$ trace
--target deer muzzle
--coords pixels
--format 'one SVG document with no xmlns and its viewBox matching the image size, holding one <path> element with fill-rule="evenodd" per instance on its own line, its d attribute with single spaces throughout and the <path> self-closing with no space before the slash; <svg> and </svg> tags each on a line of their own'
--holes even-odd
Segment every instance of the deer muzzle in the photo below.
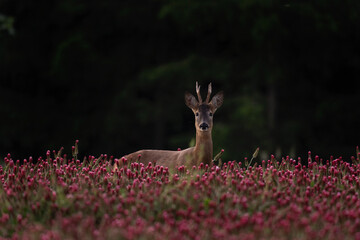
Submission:
<svg viewBox="0 0 360 240">
<path fill-rule="evenodd" d="M 209 125 L 206 123 L 201 123 L 199 126 L 202 131 L 205 131 L 209 129 Z"/>
</svg>

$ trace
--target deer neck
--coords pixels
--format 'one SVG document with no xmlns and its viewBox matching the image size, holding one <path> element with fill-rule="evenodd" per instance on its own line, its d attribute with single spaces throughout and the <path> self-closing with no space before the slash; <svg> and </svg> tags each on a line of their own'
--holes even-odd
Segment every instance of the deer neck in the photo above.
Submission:
<svg viewBox="0 0 360 240">
<path fill-rule="evenodd" d="M 198 165 L 201 163 L 208 164 L 210 165 L 212 160 L 213 154 L 213 145 L 212 140 L 211 131 L 207 131 L 205 132 L 197 130 L 196 133 L 196 144 L 194 150 L 194 155 L 195 159 L 194 160 L 196 165 Z"/>
</svg>

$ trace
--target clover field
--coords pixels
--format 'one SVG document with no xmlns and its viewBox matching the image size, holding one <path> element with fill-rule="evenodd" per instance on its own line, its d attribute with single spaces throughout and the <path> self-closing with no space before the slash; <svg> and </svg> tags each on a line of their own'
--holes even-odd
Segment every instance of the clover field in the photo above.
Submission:
<svg viewBox="0 0 360 240">
<path fill-rule="evenodd" d="M 360 239 L 360 168 L 359 153 L 346 161 L 341 158 L 322 159 L 318 156 L 308 155 L 307 164 L 301 164 L 301 160 L 287 157 L 277 159 L 273 156 L 252 166 L 244 166 L 240 163 L 234 162 L 225 163 L 220 166 L 196 166 L 189 168 L 182 166 L 173 171 L 163 167 L 150 164 L 127 163 L 125 159 L 115 159 L 106 155 L 98 157 L 88 156 L 83 161 L 77 160 L 77 148 L 73 147 L 73 156 L 69 157 L 63 154 L 48 151 L 45 157 L 31 158 L 21 161 L 14 161 L 9 153 L 0 167 L 0 235 L 2 239 L 246 239 Z M 111 165 L 115 161 L 124 161 L 126 166 L 114 172 Z"/>
</svg>

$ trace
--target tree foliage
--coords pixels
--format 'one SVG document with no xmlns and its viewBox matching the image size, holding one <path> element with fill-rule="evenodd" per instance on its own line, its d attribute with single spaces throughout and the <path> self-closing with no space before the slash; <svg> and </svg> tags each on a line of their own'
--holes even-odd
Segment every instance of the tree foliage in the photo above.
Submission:
<svg viewBox="0 0 360 240">
<path fill-rule="evenodd" d="M 182 1 L 178 0 L 119 1 L 105 0 L 100 2 L 88 1 L 30 1 L 24 2 L 5 0 L 0 5 L 2 14 L 7 20 L 0 20 L 0 28 L 9 27 L 0 31 L 0 156 L 10 151 L 21 157 L 70 144 L 79 137 L 84 151 L 94 154 L 105 152 L 121 155 L 140 148 L 164 148 L 169 149 L 186 148 L 194 137 L 193 116 L 183 102 L 184 90 L 194 91 L 195 81 L 199 81 L 203 88 L 212 81 L 214 91 L 225 90 L 225 103 L 215 116 L 214 142 L 215 151 L 225 147 L 225 158 L 240 160 L 259 146 L 268 152 L 282 151 L 284 155 L 311 150 L 320 154 L 350 152 L 357 143 L 359 90 L 360 52 L 359 45 L 360 35 L 359 2 L 354 0 L 312 1 L 292 2 L 288 1 L 225 0 L 221 1 L 207 0 Z M 12 35 L 10 29 L 15 29 Z"/>
</svg>

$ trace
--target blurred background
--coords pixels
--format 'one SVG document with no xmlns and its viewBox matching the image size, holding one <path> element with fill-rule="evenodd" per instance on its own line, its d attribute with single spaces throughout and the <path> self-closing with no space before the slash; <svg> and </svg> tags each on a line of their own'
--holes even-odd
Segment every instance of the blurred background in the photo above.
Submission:
<svg viewBox="0 0 360 240">
<path fill-rule="evenodd" d="M 69 152 L 78 138 L 80 155 L 97 155 L 104 153 L 118 157 L 133 151 L 146 148 L 169 149 L 186 148 L 194 142 L 195 133 L 193 112 L 184 105 L 184 91 L 195 93 L 195 82 L 199 81 L 205 98 L 208 83 L 213 82 L 213 94 L 222 89 L 225 93 L 224 105 L 215 113 L 213 135 L 215 155 L 221 148 L 225 149 L 224 160 L 241 160 L 251 156 L 256 148 L 260 147 L 263 159 L 269 154 L 306 157 L 309 150 L 325 159 L 331 155 L 348 157 L 355 154 L 355 147 L 359 144 L 360 30 L 360 0 L 279 1 L 243 0 L 146 0 L 105 0 L 99 1 L 67 0 L 33 0 L 23 1 L 1 0 L 0 6 L 0 159 L 10 152 L 15 159 L 44 155 L 47 149 L 56 150 L 63 146 Z"/>
</svg>

